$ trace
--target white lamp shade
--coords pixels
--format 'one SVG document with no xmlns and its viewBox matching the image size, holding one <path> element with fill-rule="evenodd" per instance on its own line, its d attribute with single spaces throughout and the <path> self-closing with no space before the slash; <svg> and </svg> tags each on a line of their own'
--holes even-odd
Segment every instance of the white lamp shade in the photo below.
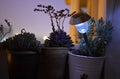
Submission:
<svg viewBox="0 0 120 79">
<path fill-rule="evenodd" d="M 75 25 L 76 29 L 81 33 L 86 33 L 88 29 L 88 21 L 78 24 Z"/>
</svg>

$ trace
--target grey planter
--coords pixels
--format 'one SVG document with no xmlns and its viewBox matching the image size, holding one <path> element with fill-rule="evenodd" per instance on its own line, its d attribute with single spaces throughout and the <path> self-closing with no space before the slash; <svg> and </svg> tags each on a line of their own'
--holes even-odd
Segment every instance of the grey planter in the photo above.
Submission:
<svg viewBox="0 0 120 79">
<path fill-rule="evenodd" d="M 101 74 L 102 70 L 105 57 L 95 57 L 83 56 L 74 54 L 71 52 L 69 52 L 69 79 L 85 79 L 81 77 L 86 76 L 87 76 L 87 79 L 100 79 Z"/>
</svg>

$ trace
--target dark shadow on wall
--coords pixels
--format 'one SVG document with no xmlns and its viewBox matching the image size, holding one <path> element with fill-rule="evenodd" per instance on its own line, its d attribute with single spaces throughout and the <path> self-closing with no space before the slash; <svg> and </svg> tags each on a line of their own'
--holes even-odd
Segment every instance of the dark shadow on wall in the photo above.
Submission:
<svg viewBox="0 0 120 79">
<path fill-rule="evenodd" d="M 107 17 L 106 15 L 107 19 L 106 17 L 107 21 L 109 21 L 107 20 L 111 21 L 113 28 L 112 40 L 110 44 L 107 49 L 106 57 L 105 70 L 105 79 L 120 79 L 120 60 L 119 62 L 120 58 L 120 0 L 107 0 Z"/>
</svg>

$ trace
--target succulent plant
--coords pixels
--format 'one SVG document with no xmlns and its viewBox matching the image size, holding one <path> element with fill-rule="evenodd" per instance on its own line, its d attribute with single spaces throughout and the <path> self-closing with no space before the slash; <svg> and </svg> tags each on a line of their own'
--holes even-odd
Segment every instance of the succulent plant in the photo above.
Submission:
<svg viewBox="0 0 120 79">
<path fill-rule="evenodd" d="M 74 12 L 70 14 L 69 13 L 69 9 L 65 8 L 67 9 L 62 9 L 58 11 L 59 10 L 56 11 L 53 6 L 49 5 L 48 6 L 42 5 L 41 4 L 36 6 L 38 7 L 33 10 L 36 11 L 44 12 L 44 13 L 49 15 L 50 17 L 52 29 L 53 32 L 50 33 L 49 39 L 46 40 L 44 45 L 49 47 L 53 46 L 51 47 L 67 47 L 65 46 L 69 47 L 73 45 L 71 39 L 69 35 L 67 35 L 67 34 L 64 30 L 64 22 L 67 17 L 69 17 L 75 13 L 76 12 Z M 57 29 L 55 27 L 56 25 Z"/>
<path fill-rule="evenodd" d="M 110 22 L 107 22 L 105 23 L 102 18 L 101 18 L 96 21 L 92 18 L 91 18 L 89 22 L 89 26 L 87 34 L 87 38 L 90 45 L 90 48 L 93 56 L 101 56 L 105 54 L 106 47 L 110 42 L 112 38 L 112 32 L 113 28 Z M 79 53 L 77 53 L 81 55 L 85 55 L 89 56 L 89 53 L 87 51 L 87 47 L 85 42 L 80 33 L 79 36 L 80 40 L 81 38 L 79 48 Z"/>
<path fill-rule="evenodd" d="M 4 20 L 8 27 L 8 31 L 6 32 L 4 29 L 5 25 L 1 24 L 0 25 L 0 43 L 6 35 L 11 32 L 12 26 L 8 20 L 6 19 Z"/>
<path fill-rule="evenodd" d="M 72 39 L 68 36 L 70 35 L 65 34 L 67 33 L 62 30 L 60 30 L 58 31 L 52 32 L 49 37 L 49 39 L 45 40 L 45 46 L 56 47 L 68 47 L 72 46 L 72 41 L 69 39 Z"/>
<path fill-rule="evenodd" d="M 39 52 L 41 51 L 41 46 L 42 46 L 40 42 L 41 41 L 38 41 L 33 33 L 26 32 L 25 29 L 22 29 L 21 32 L 21 34 L 16 35 L 7 39 L 5 39 L 7 40 L 3 42 L 4 47 L 5 47 L 5 45 L 8 50 L 17 51 L 29 51 L 27 50 Z"/>
</svg>

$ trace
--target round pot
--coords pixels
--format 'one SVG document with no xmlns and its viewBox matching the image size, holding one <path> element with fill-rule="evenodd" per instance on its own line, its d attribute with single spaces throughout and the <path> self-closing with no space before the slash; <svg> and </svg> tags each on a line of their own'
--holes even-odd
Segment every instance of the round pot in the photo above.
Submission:
<svg viewBox="0 0 120 79">
<path fill-rule="evenodd" d="M 7 55 L 6 51 L 4 49 L 0 49 L 0 79 L 9 79 L 8 68 Z"/>
<path fill-rule="evenodd" d="M 40 79 L 42 75 L 42 79 L 65 79 L 67 75 L 67 67 L 68 69 L 67 65 L 68 67 L 67 62 L 68 48 L 64 47 L 47 47 L 43 49 L 42 52 L 41 57 L 39 58 L 43 58 L 39 60 L 41 60 L 41 64 L 40 65 L 42 66 L 40 72 L 41 70 Z"/>
<path fill-rule="evenodd" d="M 38 70 L 37 72 L 38 68 L 39 62 L 39 56 L 41 56 L 37 53 L 32 51 L 20 51 L 22 52 L 18 51 L 20 52 L 16 51 L 10 51 L 8 55 L 10 56 L 8 56 L 9 58 L 9 67 L 10 79 L 37 79 Z"/>
<path fill-rule="evenodd" d="M 84 56 L 73 54 L 73 53 L 69 51 L 69 78 L 72 79 L 100 79 L 101 73 L 102 70 L 105 57 L 96 57 Z"/>
</svg>

